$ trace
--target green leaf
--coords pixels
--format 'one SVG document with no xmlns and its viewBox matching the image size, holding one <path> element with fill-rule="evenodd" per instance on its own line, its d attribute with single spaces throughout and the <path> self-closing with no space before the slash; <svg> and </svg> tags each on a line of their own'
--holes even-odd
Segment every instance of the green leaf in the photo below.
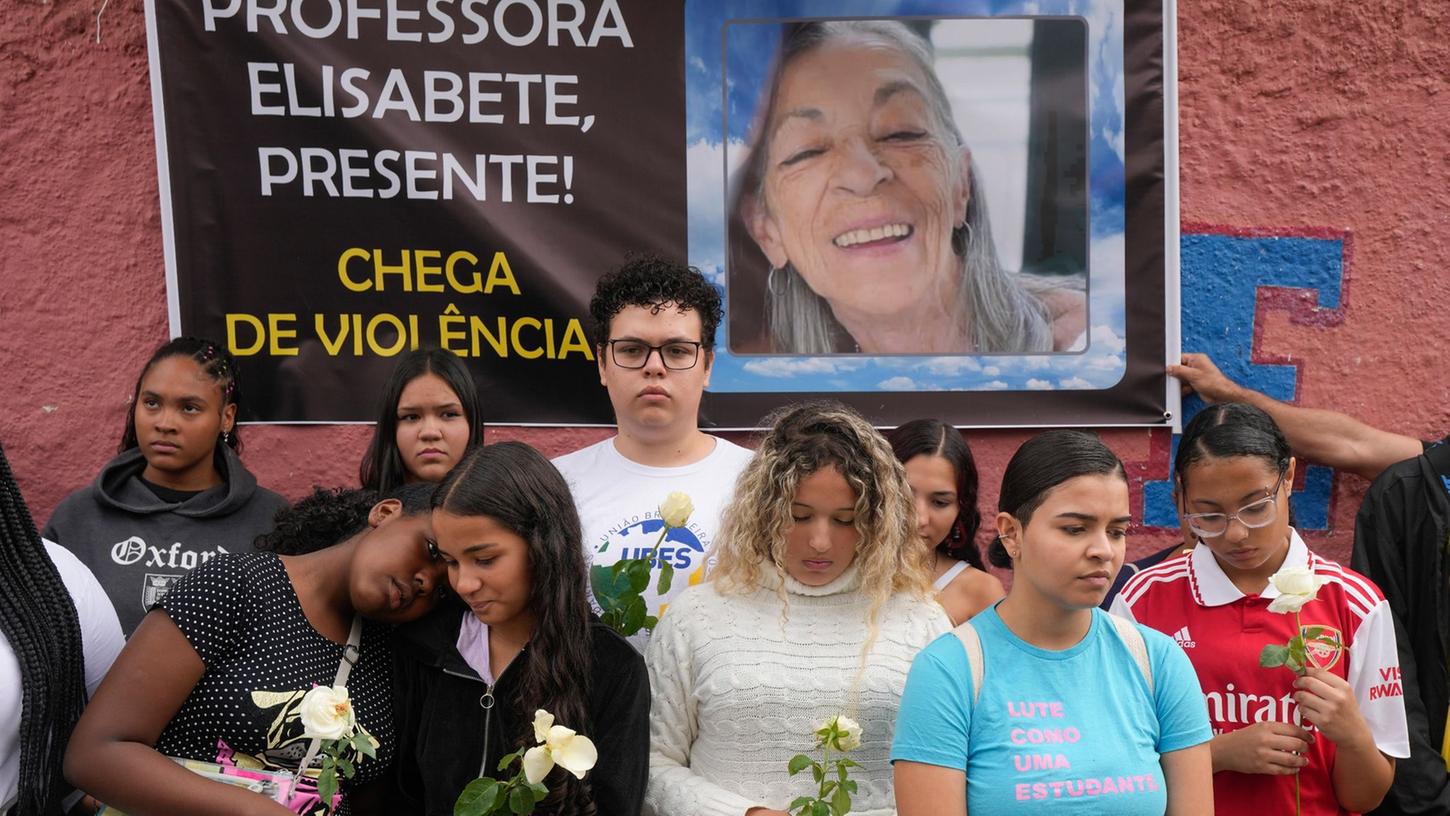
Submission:
<svg viewBox="0 0 1450 816">
<path fill-rule="evenodd" d="M 1259 660 L 1260 666 L 1264 668 L 1276 668 L 1284 665 L 1288 657 L 1289 651 L 1288 647 L 1282 645 L 1270 644 L 1264 646 L 1261 652 Z"/>
<path fill-rule="evenodd" d="M 807 796 L 801 796 L 792 801 L 788 807 L 786 811 L 793 812 L 808 806 L 812 804 L 814 798 Z"/>
<path fill-rule="evenodd" d="M 848 780 L 842 783 L 842 787 L 845 789 L 851 794 L 857 793 L 857 783 L 852 780 Z"/>
<path fill-rule="evenodd" d="M 789 774 L 793 776 L 812 764 L 813 760 L 808 756 L 804 754 L 796 754 L 789 762 L 788 766 Z"/>
<path fill-rule="evenodd" d="M 839 762 L 836 765 L 836 771 L 839 781 L 843 783 L 847 780 L 847 768 L 843 763 Z"/>
<path fill-rule="evenodd" d="M 548 796 L 549 791 L 546 785 L 542 783 L 527 783 L 529 788 L 533 791 L 536 802 L 541 801 Z"/>
<path fill-rule="evenodd" d="M 632 635 L 638 632 L 643 626 L 647 611 L 643 598 L 636 596 L 629 599 L 628 605 L 625 609 L 623 627 L 619 631 L 627 635 Z"/>
<path fill-rule="evenodd" d="M 629 577 L 631 589 L 636 596 L 645 591 L 649 586 L 651 574 L 649 563 L 646 559 L 633 559 L 627 570 Z"/>
<path fill-rule="evenodd" d="M 508 803 L 511 812 L 517 816 L 521 816 L 532 812 L 535 802 L 534 790 L 527 786 L 521 786 L 513 789 L 510 794 Z"/>
<path fill-rule="evenodd" d="M 831 816 L 829 804 L 817 800 L 812 807 L 812 816 Z"/>
<path fill-rule="evenodd" d="M 818 763 L 812 763 L 812 771 L 816 783 L 819 784 L 824 780 L 824 769 Z"/>
<path fill-rule="evenodd" d="M 496 771 L 503 772 L 522 755 L 523 751 L 521 750 L 508 754 L 501 758 L 496 768 Z"/>
<path fill-rule="evenodd" d="M 352 762 L 348 759 L 344 757 L 338 757 L 336 760 L 336 765 L 343 778 L 350 779 L 355 776 L 355 769 Z"/>
<path fill-rule="evenodd" d="M 841 767 L 861 767 L 859 764 L 848 758 L 843 757 L 837 761 Z"/>
<path fill-rule="evenodd" d="M 849 812 L 851 805 L 851 797 L 844 788 L 838 787 L 835 791 L 831 799 L 831 805 L 834 816 L 843 816 Z"/>
<path fill-rule="evenodd" d="M 331 814 L 331 804 L 334 796 L 338 790 L 338 783 L 335 769 L 331 763 L 324 760 L 317 784 L 319 797 L 326 811 Z"/>
<path fill-rule="evenodd" d="M 819 798 L 826 799 L 830 797 L 832 793 L 836 788 L 837 784 L 835 780 L 831 780 L 823 783 L 820 789 Z"/>
<path fill-rule="evenodd" d="M 491 812 L 497 802 L 500 790 L 500 785 L 496 780 L 486 777 L 473 780 L 467 784 L 455 804 L 454 811 L 454 816 L 485 816 Z"/>
<path fill-rule="evenodd" d="M 355 752 L 361 756 L 376 758 L 376 749 L 372 742 L 371 738 L 365 733 L 359 732 L 351 739 L 351 744 Z"/>
<path fill-rule="evenodd" d="M 1302 636 L 1307 640 L 1312 640 L 1316 639 L 1322 635 L 1324 631 L 1324 627 L 1318 626 L 1311 626 L 1305 628 L 1302 632 Z"/>
<path fill-rule="evenodd" d="M 657 626 L 659 621 L 658 617 L 651 615 L 646 615 L 646 616 L 643 622 L 643 628 L 652 632 Z"/>
<path fill-rule="evenodd" d="M 660 565 L 657 589 L 657 593 L 662 597 L 668 593 L 672 583 L 674 569 L 671 563 L 661 561 Z"/>
<path fill-rule="evenodd" d="M 628 580 L 620 576 L 618 569 L 623 562 L 618 562 L 612 567 L 595 565 L 590 568 L 591 587 L 595 597 L 603 610 L 609 610 L 619 606 L 621 596 L 627 591 L 629 584 Z"/>
</svg>

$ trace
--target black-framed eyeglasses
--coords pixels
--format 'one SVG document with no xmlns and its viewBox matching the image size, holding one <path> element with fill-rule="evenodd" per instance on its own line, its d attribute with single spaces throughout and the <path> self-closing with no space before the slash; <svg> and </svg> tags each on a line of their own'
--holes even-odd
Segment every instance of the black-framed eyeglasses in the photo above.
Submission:
<svg viewBox="0 0 1450 816">
<path fill-rule="evenodd" d="M 1210 538 L 1220 536 L 1226 533 L 1232 521 L 1236 520 L 1246 528 L 1255 529 L 1264 527 L 1274 522 L 1277 518 L 1277 495 L 1287 473 L 1282 471 L 1273 488 L 1269 489 L 1266 497 L 1247 504 L 1240 508 L 1234 513 L 1203 513 L 1187 514 L 1183 517 L 1191 530 L 1201 537 Z"/>
<path fill-rule="evenodd" d="M 651 354 L 658 352 L 664 368 L 672 370 L 689 370 L 697 364 L 702 343 L 697 341 L 673 341 L 660 345 L 650 345 L 638 340 L 626 339 L 612 339 L 607 342 L 613 362 L 621 368 L 638 369 L 645 367 Z"/>
</svg>

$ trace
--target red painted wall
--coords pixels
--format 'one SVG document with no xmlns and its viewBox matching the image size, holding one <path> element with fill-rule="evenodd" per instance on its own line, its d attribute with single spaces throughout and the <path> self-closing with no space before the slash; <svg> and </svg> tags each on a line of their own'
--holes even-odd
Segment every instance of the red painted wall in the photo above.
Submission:
<svg viewBox="0 0 1450 816">
<path fill-rule="evenodd" d="M 1299 402 L 1342 411 L 1394 431 L 1435 439 L 1450 430 L 1450 322 L 1440 309 L 1450 298 L 1450 174 L 1450 40 L 1450 5 L 1366 0 L 1331 7 L 1317 0 L 1205 0 L 1180 4 L 1181 190 L 1184 220 L 1222 228 L 1343 230 L 1352 236 L 1354 253 L 1345 273 L 1344 321 L 1329 327 L 1290 323 L 1288 311 L 1260 305 L 1256 354 L 1294 359 L 1300 366 Z M 167 333 L 162 251 L 143 12 L 140 0 L 111 0 L 101 19 L 101 42 L 96 42 L 98 2 L 12 0 L 0 18 L 0 321 L 0 436 L 40 524 L 63 495 L 87 482 L 114 451 L 138 365 Z M 370 429 L 362 426 L 245 428 L 247 462 L 263 483 L 293 497 L 315 484 L 351 484 Z M 1167 476 L 1167 434 L 1116 430 L 1105 435 L 1139 482 Z M 1341 473 L 1336 479 L 1328 532 L 1310 536 L 1311 544 L 1338 558 L 1347 553 L 1363 481 Z M 995 507 L 996 479 L 1024 432 L 972 433 L 983 475 L 983 508 Z M 490 439 L 523 439 L 553 456 L 606 436 L 606 430 L 499 428 Z M 1170 540 L 1161 532 L 1136 536 L 1130 552 L 1144 553 Z"/>
</svg>

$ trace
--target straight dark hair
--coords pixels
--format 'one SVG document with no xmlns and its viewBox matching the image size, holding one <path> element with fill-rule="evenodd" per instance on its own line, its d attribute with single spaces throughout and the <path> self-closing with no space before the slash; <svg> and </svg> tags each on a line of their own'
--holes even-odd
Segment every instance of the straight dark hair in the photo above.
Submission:
<svg viewBox="0 0 1450 816">
<path fill-rule="evenodd" d="M 958 429 L 936 419 L 917 419 L 906 423 L 885 434 L 898 460 L 904 465 L 911 459 L 922 455 L 944 458 L 951 466 L 955 474 L 958 514 L 947 537 L 936 545 L 938 551 L 950 558 L 963 561 L 978 569 L 985 569 L 981 553 L 975 541 L 982 519 L 977 505 L 978 493 L 978 474 L 969 445 Z"/>
<path fill-rule="evenodd" d="M 1095 434 L 1083 431 L 1058 429 L 1044 432 L 1026 441 L 1012 457 L 1004 473 L 997 510 L 1010 514 L 1026 527 L 1035 511 L 1044 502 L 1051 490 L 1076 477 L 1092 475 L 1115 476 L 1127 482 L 1123 463 Z M 1012 560 L 998 536 L 988 548 L 988 558 L 993 565 L 1005 569 L 1012 569 Z"/>
<path fill-rule="evenodd" d="M 68 789 L 62 775 L 62 757 L 85 702 L 84 656 L 77 612 L 70 594 L 45 549 L 4 454 L 0 446 L 0 632 L 15 653 L 21 675 L 21 712 L 18 739 L 18 790 L 14 813 L 48 816 L 60 813 L 61 800 Z"/>
<path fill-rule="evenodd" d="M 1174 465 L 1174 472 L 1180 491 L 1186 490 L 1186 473 L 1191 466 L 1204 460 L 1243 457 L 1260 458 L 1280 476 L 1287 471 L 1291 455 L 1290 447 L 1281 430 L 1270 416 L 1259 408 L 1243 403 L 1221 403 L 1208 406 L 1199 411 L 1185 427 L 1180 438 Z"/>
<path fill-rule="evenodd" d="M 398 404 L 405 387 L 419 376 L 431 373 L 443 379 L 458 398 L 469 427 L 469 449 L 482 444 L 484 427 L 477 387 L 473 377 L 457 354 L 440 348 L 411 350 L 400 357 L 382 393 L 374 433 L 359 467 L 359 483 L 364 488 L 385 493 L 406 482 L 407 472 L 396 442 Z"/>
<path fill-rule="evenodd" d="M 385 494 L 365 489 L 326 488 L 314 487 L 313 493 L 276 512 L 272 529 L 256 538 L 254 544 L 258 550 L 274 552 L 279 555 L 299 555 L 324 549 L 352 537 L 367 527 L 370 512 L 377 503 L 386 499 L 396 499 L 400 501 L 404 515 L 412 516 L 431 511 L 432 496 L 437 486 L 431 483 L 404 484 Z"/>
<path fill-rule="evenodd" d="M 514 713 L 517 723 L 516 748 L 533 744 L 533 711 L 542 708 L 554 714 L 557 721 L 584 733 L 592 733 L 587 704 L 592 665 L 591 608 L 588 599 L 588 576 L 583 552 L 581 526 L 568 485 L 553 464 L 531 447 L 521 442 L 504 442 L 475 449 L 439 483 L 432 501 L 433 508 L 457 516 L 487 516 L 521 537 L 527 544 L 532 583 L 528 602 L 537 619 L 537 628 L 522 656 L 524 673 Z M 588 784 L 557 767 L 549 777 L 550 796 L 543 803 L 545 811 L 563 816 L 593 816 L 596 812 Z"/>
<path fill-rule="evenodd" d="M 239 414 L 241 407 L 241 383 L 235 360 L 223 345 L 204 338 L 183 336 L 175 338 L 160 346 L 147 361 L 138 375 L 128 407 L 123 434 L 117 453 L 123 453 L 139 445 L 135 422 L 136 406 L 142 381 L 151 368 L 161 361 L 173 357 L 188 357 L 198 364 L 204 373 L 217 384 L 221 398 L 219 410 L 230 404 L 237 405 Z M 225 443 L 239 454 L 243 448 L 235 422 L 233 428 L 219 438 L 218 445 Z"/>
</svg>

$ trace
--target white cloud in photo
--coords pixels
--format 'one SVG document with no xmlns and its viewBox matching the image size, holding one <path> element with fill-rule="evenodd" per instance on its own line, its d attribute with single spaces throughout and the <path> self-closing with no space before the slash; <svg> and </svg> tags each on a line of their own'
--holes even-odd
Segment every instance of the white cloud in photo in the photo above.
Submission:
<svg viewBox="0 0 1450 816">
<path fill-rule="evenodd" d="M 997 366 L 993 365 L 989 366 L 983 367 L 981 372 L 984 376 L 993 377 L 998 377 L 1001 373 L 1001 369 Z"/>
<path fill-rule="evenodd" d="M 857 370 L 861 367 L 861 362 L 818 357 L 804 358 L 772 357 L 773 358 L 752 360 L 744 364 L 743 368 L 746 372 L 767 378 L 789 378 L 814 375 L 830 375 Z"/>
<path fill-rule="evenodd" d="M 910 391 L 921 390 L 921 388 L 912 378 L 904 376 L 896 376 L 882 381 L 877 384 L 878 388 L 889 391 Z"/>
<path fill-rule="evenodd" d="M 725 150 L 721 145 L 712 145 L 701 139 L 687 147 L 687 173 L 690 262 L 700 268 L 715 283 L 723 285 L 723 271 L 725 267 L 724 236 L 725 188 L 724 173 Z"/>
<path fill-rule="evenodd" d="M 982 390 L 1005 390 L 1010 387 L 1007 383 L 1001 380 L 993 380 L 982 385 Z"/>
<path fill-rule="evenodd" d="M 939 376 L 959 376 L 964 373 L 975 373 L 983 370 L 981 364 L 971 357 L 960 356 L 932 358 L 917 365 L 917 369 L 924 370 Z"/>
<path fill-rule="evenodd" d="M 1066 378 L 1059 380 L 1059 387 L 1066 389 L 1091 389 L 1095 388 L 1093 383 L 1081 377 L 1075 376 Z"/>
<path fill-rule="evenodd" d="M 1095 353 L 1106 353 L 1112 355 L 1120 354 L 1126 347 L 1125 341 L 1116 334 L 1110 326 L 1104 325 L 1096 325 L 1092 328 L 1091 335 L 1090 349 Z"/>
<path fill-rule="evenodd" d="M 1047 380 L 1034 378 L 1026 380 L 1026 388 L 1029 390 L 1053 390 L 1053 384 Z"/>
</svg>

